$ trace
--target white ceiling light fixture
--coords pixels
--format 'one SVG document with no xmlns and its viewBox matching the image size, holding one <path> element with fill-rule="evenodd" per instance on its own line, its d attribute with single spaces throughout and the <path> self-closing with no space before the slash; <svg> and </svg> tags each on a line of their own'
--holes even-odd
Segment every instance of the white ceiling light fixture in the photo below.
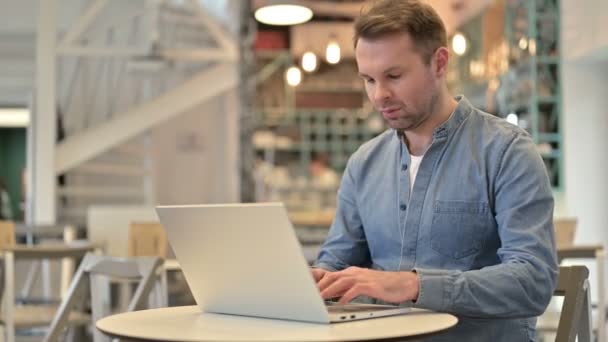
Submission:
<svg viewBox="0 0 608 342">
<path fill-rule="evenodd" d="M 291 66 L 286 72 L 286 80 L 289 85 L 293 87 L 298 86 L 301 82 L 302 78 L 302 74 L 300 70 L 297 66 Z"/>
<path fill-rule="evenodd" d="M 313 52 L 309 51 L 306 51 L 302 56 L 301 65 L 303 70 L 307 72 L 312 72 L 316 70 L 318 65 L 317 61 L 317 57 Z"/>
<path fill-rule="evenodd" d="M 457 55 L 461 56 L 465 54 L 467 50 L 467 41 L 465 37 L 462 33 L 456 33 L 452 38 L 452 49 Z"/>
<path fill-rule="evenodd" d="M 327 45 L 326 50 L 326 55 L 325 57 L 327 62 L 331 64 L 338 64 L 341 58 L 341 52 L 340 47 L 336 40 L 334 38 L 330 38 L 330 40 Z"/>
<path fill-rule="evenodd" d="M 9 128 L 25 127 L 29 126 L 30 122 L 30 113 L 29 109 L 25 108 L 0 108 L 0 127 L 11 127 Z"/>
<path fill-rule="evenodd" d="M 265 24 L 282 26 L 299 24 L 307 22 L 312 18 L 313 14 L 311 9 L 302 5 L 295 1 L 271 1 L 269 0 L 264 2 L 264 4 L 255 11 L 254 15 L 257 21 Z"/>
</svg>

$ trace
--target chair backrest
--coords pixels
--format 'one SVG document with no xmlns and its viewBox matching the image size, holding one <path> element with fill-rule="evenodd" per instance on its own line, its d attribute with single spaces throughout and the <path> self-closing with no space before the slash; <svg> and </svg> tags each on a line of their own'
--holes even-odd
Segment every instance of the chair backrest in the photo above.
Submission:
<svg viewBox="0 0 608 342">
<path fill-rule="evenodd" d="M 2 270 L 3 281 L 2 296 L 2 317 L 4 328 L 5 340 L 11 342 L 15 340 L 15 327 L 20 323 L 15 314 L 16 310 L 15 301 L 15 262 L 18 260 L 30 260 L 34 261 L 47 260 L 60 260 L 66 258 L 82 259 L 88 252 L 96 250 L 97 246 L 89 244 L 59 244 L 39 245 L 31 246 L 14 244 L 14 246 L 5 246 L 2 250 L 3 265 Z M 45 324 L 35 324 L 39 326 Z"/>
<path fill-rule="evenodd" d="M 99 281 L 108 277 L 134 280 L 139 279 L 137 288 L 128 306 L 127 311 L 142 309 L 154 284 L 158 269 L 162 266 L 162 259 L 158 257 L 145 257 L 119 258 L 107 256 L 102 256 L 88 253 L 81 263 L 71 284 L 67 294 L 62 301 L 44 341 L 57 341 L 67 324 L 70 312 L 76 308 L 82 295 L 89 291 L 92 305 L 92 313 L 93 323 L 109 313 L 109 301 L 102 297 L 108 292 L 99 287 L 107 284 Z M 94 341 L 97 342 L 109 339 L 95 328 L 94 333 Z"/>
<path fill-rule="evenodd" d="M 14 222 L 10 221 L 0 220 L 0 251 L 7 248 L 7 247 L 11 247 L 15 246 L 16 242 L 15 233 L 15 227 Z M 4 292 L 6 271 L 3 266 L 0 272 L 0 297 Z"/>
<path fill-rule="evenodd" d="M 157 256 L 163 258 L 167 256 L 167 236 L 161 224 L 156 222 L 138 222 L 134 223 L 131 223 L 129 230 L 129 245 L 128 256 Z"/>
<path fill-rule="evenodd" d="M 15 226 L 14 222 L 10 221 L 4 221 L 0 220 L 0 250 L 6 247 L 11 247 L 16 244 L 15 231 Z"/>
<path fill-rule="evenodd" d="M 577 218 L 556 218 L 554 220 L 555 234 L 556 244 L 558 248 L 572 246 L 574 242 L 575 235 L 577 226 Z"/>
<path fill-rule="evenodd" d="M 589 286 L 588 278 L 589 272 L 588 267 L 575 265 L 577 266 L 560 266 L 559 271 L 558 283 L 554 293 L 557 296 L 563 296 L 564 299 L 557 330 L 556 342 L 574 342 L 578 335 L 578 341 L 583 342 L 587 342 L 591 341 L 591 316 Z"/>
</svg>

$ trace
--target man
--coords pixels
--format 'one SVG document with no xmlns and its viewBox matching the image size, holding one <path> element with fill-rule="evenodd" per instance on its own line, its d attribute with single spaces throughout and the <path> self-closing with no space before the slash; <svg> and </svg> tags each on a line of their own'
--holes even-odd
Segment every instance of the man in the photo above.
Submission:
<svg viewBox="0 0 608 342">
<path fill-rule="evenodd" d="M 312 272 L 324 298 L 340 298 L 340 302 L 348 302 L 361 295 L 381 301 L 453 313 L 461 320 L 456 327 L 429 339 L 447 341 L 535 341 L 535 317 L 544 311 L 556 286 L 557 266 L 552 220 L 553 212 L 552 193 L 544 165 L 529 135 L 521 129 L 475 108 L 462 96 L 452 98 L 445 82 L 449 57 L 445 28 L 437 14 L 431 7 L 419 1 L 397 0 L 377 2 L 355 22 L 355 50 L 359 73 L 364 82 L 369 99 L 380 112 L 391 129 L 361 146 L 350 158 L 339 188 L 336 217 Z"/>
</svg>

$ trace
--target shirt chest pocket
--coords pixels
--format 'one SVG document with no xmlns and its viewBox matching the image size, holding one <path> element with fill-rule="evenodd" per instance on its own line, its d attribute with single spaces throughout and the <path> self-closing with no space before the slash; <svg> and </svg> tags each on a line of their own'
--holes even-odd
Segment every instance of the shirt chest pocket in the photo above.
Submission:
<svg viewBox="0 0 608 342">
<path fill-rule="evenodd" d="M 483 248 L 487 230 L 491 223 L 490 209 L 487 203 L 467 201 L 443 201 L 439 200 L 435 202 L 432 223 L 430 233 L 430 242 L 431 248 L 441 255 L 455 259 L 460 259 L 480 252 Z"/>
</svg>

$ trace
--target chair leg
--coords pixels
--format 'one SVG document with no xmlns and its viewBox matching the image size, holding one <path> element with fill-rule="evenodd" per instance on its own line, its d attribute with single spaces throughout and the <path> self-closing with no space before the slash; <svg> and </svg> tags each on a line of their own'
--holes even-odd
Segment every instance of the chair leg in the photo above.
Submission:
<svg viewBox="0 0 608 342">
<path fill-rule="evenodd" d="M 5 342 L 14 342 L 15 340 L 14 303 L 14 262 L 14 256 L 12 252 L 4 252 L 4 269 L 5 273 L 4 280 L 5 281 L 4 288 L 5 294 L 4 292 L 3 309 L 3 313 L 5 328 Z"/>
<path fill-rule="evenodd" d="M 68 321 L 69 315 L 72 310 L 76 305 L 83 291 L 86 290 L 88 283 L 85 272 L 86 267 L 94 256 L 91 254 L 87 254 L 83 260 L 66 295 L 62 301 L 52 322 L 48 332 L 44 339 L 45 342 L 53 342 L 57 341 Z"/>
<path fill-rule="evenodd" d="M 110 279 L 106 276 L 90 274 L 91 292 L 91 298 L 93 329 L 93 342 L 109 342 L 112 340 L 95 327 L 95 322 L 111 313 Z"/>
<path fill-rule="evenodd" d="M 606 342 L 606 311 L 605 309 L 606 305 L 605 282 L 605 269 L 604 262 L 606 255 L 604 249 L 596 250 L 597 271 L 598 287 L 598 305 L 600 309 L 598 312 L 597 321 L 597 335 L 596 342 Z"/>
<path fill-rule="evenodd" d="M 158 275 L 157 282 L 155 287 L 156 299 L 156 307 L 168 307 L 168 286 L 167 271 L 164 267 L 160 267 L 159 270 L 160 274 Z"/>
<path fill-rule="evenodd" d="M 591 342 L 592 340 L 591 308 L 590 292 L 589 287 L 589 283 L 586 279 L 583 285 L 584 296 L 583 294 L 583 301 L 581 309 L 581 313 L 578 324 L 578 342 Z M 597 329 L 602 329 L 599 325 Z"/>
<path fill-rule="evenodd" d="M 34 283 L 36 282 L 39 274 L 40 262 L 39 260 L 31 261 L 25 281 L 22 289 L 20 295 L 21 298 L 25 298 L 29 297 Z"/>
</svg>

